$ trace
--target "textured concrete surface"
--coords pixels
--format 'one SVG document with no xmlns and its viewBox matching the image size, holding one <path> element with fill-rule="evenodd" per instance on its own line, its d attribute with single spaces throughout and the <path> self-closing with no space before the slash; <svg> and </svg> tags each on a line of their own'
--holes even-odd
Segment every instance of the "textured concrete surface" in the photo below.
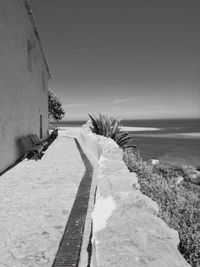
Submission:
<svg viewBox="0 0 200 267">
<path fill-rule="evenodd" d="M 25 160 L 0 177 L 0 267 L 36 267 L 40 266 L 45 267 L 51 267 L 55 256 L 58 249 L 61 238 L 76 195 L 79 184 L 84 174 L 85 168 L 73 139 L 65 136 L 58 136 L 46 152 L 41 161 L 29 161 Z"/>
<path fill-rule="evenodd" d="M 98 161 L 98 167 L 96 200 L 92 214 L 93 227 L 92 246 L 93 244 L 91 267 L 130 267 L 144 267 L 148 266 L 153 267 L 182 267 L 190 266 L 181 255 L 177 248 L 179 241 L 178 233 L 166 225 L 162 220 L 157 217 L 158 213 L 158 207 L 156 203 L 140 192 L 136 174 L 129 172 L 122 159 L 122 152 L 112 140 L 92 134 L 85 126 L 80 133 L 80 138 L 85 145 L 85 149 L 92 154 L 94 158 Z"/>
</svg>

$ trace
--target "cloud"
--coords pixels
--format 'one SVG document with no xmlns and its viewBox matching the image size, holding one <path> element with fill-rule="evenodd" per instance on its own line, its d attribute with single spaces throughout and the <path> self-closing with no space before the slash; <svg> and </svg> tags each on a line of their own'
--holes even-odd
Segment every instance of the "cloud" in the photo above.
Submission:
<svg viewBox="0 0 200 267">
<path fill-rule="evenodd" d="M 134 97 L 135 98 L 131 97 L 133 98 L 116 99 L 110 102 L 109 101 L 107 102 L 100 102 L 84 103 L 78 103 L 64 104 L 63 107 L 66 108 L 71 108 L 88 107 L 102 105 L 118 104 L 131 102 L 132 101 L 136 98 Z"/>
<path fill-rule="evenodd" d="M 113 104 L 117 104 L 131 102 L 133 100 L 135 100 L 135 96 L 134 98 L 130 98 L 120 99 L 116 99 L 112 101 Z"/>
<path fill-rule="evenodd" d="M 105 102 L 95 102 L 91 103 L 78 103 L 66 104 L 62 106 L 66 108 L 67 108 L 71 107 L 69 108 L 73 107 L 71 108 L 75 107 L 73 108 L 78 107 L 83 107 L 90 106 L 103 105 L 108 103 Z"/>
<path fill-rule="evenodd" d="M 83 107 L 87 105 L 88 104 L 78 103 L 73 103 L 71 104 L 66 104 L 62 106 L 67 108 L 70 107 Z"/>
</svg>

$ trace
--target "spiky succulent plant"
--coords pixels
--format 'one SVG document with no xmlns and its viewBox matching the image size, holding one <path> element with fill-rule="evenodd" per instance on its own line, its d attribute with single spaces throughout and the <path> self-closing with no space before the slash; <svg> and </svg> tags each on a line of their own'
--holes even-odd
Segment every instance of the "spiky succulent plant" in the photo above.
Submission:
<svg viewBox="0 0 200 267">
<path fill-rule="evenodd" d="M 103 135 L 103 136 L 112 138 L 120 147 L 124 148 L 130 143 L 131 137 L 127 132 L 121 131 L 120 125 L 120 121 L 119 121 L 112 117 L 109 117 L 106 115 L 99 114 L 99 116 L 93 115 L 88 114 L 91 120 L 92 126 L 90 127 L 93 133 L 95 133 L 99 135 Z"/>
</svg>

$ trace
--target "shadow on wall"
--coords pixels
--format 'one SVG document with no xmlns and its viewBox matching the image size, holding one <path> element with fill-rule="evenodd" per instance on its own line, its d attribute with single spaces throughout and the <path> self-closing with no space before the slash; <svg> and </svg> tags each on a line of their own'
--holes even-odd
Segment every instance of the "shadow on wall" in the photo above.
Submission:
<svg viewBox="0 0 200 267">
<path fill-rule="evenodd" d="M 25 153 L 24 148 L 21 142 L 19 142 L 19 137 L 14 139 L 16 140 L 15 141 L 17 153 L 19 153 L 19 158 L 12 164 L 4 170 L 1 173 L 0 171 L 0 176 L 1 176 L 8 171 L 14 167 L 24 159 L 24 157 Z M 58 129 L 54 129 L 51 133 L 47 140 L 46 139 L 47 145 L 46 144 L 43 150 L 44 153 L 57 137 L 58 135 Z"/>
</svg>

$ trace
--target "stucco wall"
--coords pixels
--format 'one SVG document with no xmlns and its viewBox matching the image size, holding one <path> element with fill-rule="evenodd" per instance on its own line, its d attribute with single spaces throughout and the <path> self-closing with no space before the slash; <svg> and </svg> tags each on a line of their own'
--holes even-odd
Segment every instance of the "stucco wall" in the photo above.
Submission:
<svg viewBox="0 0 200 267">
<path fill-rule="evenodd" d="M 17 139 L 28 134 L 36 134 L 40 137 L 40 115 L 42 115 L 43 125 L 43 139 L 47 137 L 48 123 L 48 109 L 47 86 L 49 75 L 44 64 L 40 49 L 24 5 L 23 0 L 1 0 L 0 3 L 0 160 L 0 172 L 16 161 L 15 160 L 21 155 L 22 151 L 18 145 Z M 29 39 L 32 46 L 31 51 L 32 55 L 31 72 L 28 68 L 28 60 L 27 43 Z M 45 89 L 44 84 L 43 78 L 45 81 Z"/>
<path fill-rule="evenodd" d="M 97 181 L 97 187 L 95 204 L 91 215 L 93 228 L 92 245 L 92 254 L 91 267 L 110 267 L 127 266 L 144 267 L 148 266 L 153 267 L 182 267 L 190 266 L 181 255 L 177 248 L 179 241 L 178 233 L 174 230 L 168 227 L 158 216 L 158 207 L 156 203 L 140 192 L 137 177 L 135 173 L 130 173 L 123 161 L 122 156 L 122 152 L 114 141 L 110 139 L 93 134 L 84 126 L 80 133 L 79 139 L 84 149 L 91 158 L 95 158 L 98 162 Z M 80 264 L 80 267 L 85 266 Z"/>
</svg>

